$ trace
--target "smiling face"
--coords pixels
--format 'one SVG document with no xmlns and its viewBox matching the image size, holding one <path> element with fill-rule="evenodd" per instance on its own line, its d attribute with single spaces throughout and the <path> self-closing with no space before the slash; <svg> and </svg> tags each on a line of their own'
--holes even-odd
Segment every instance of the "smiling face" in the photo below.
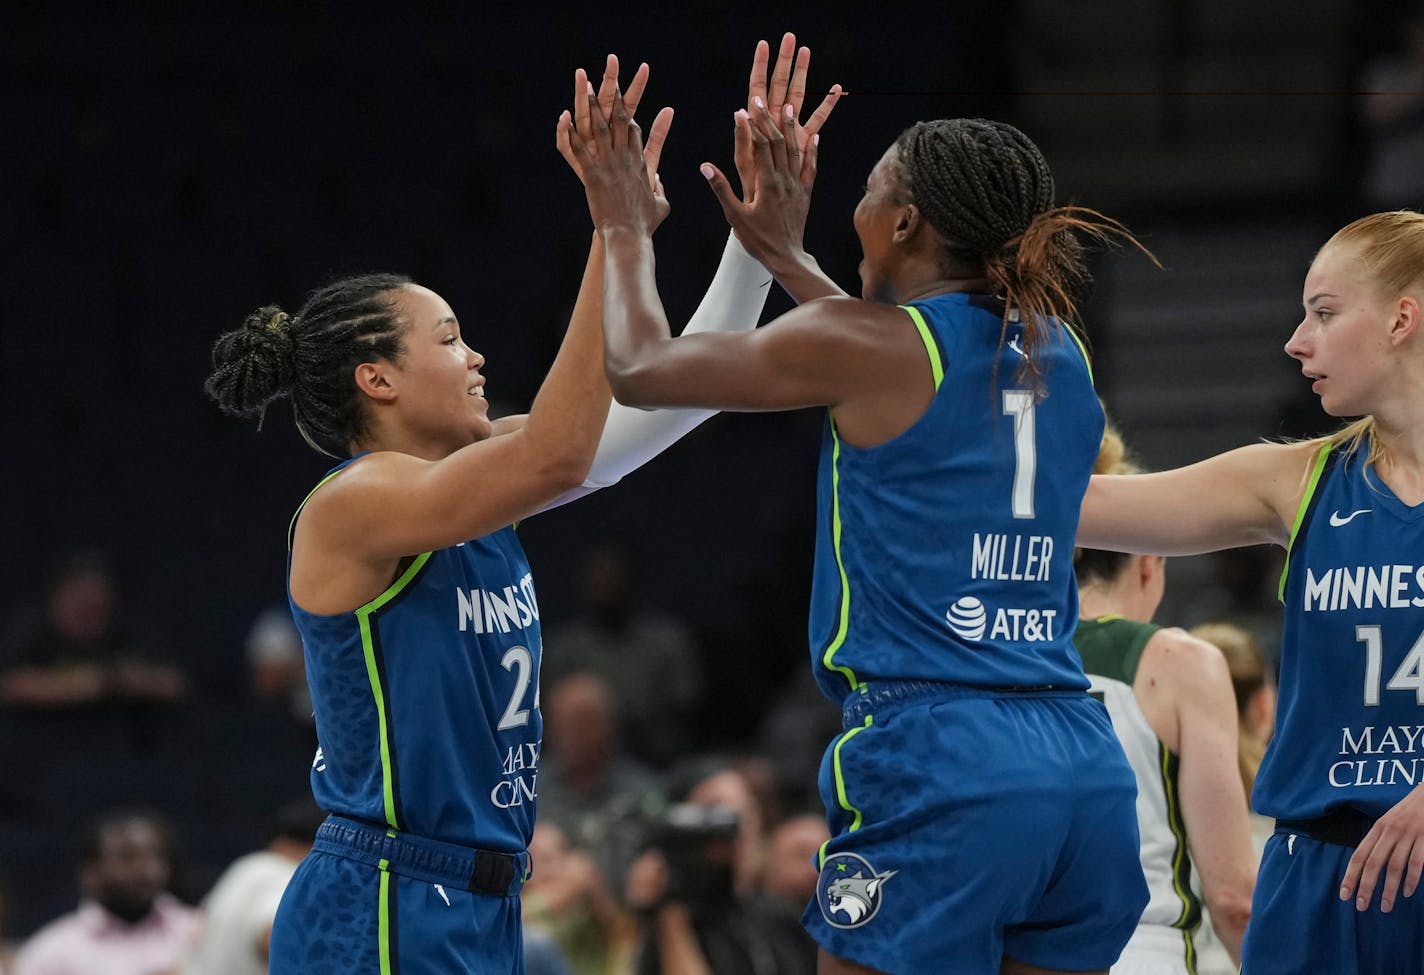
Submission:
<svg viewBox="0 0 1424 975">
<path fill-rule="evenodd" d="M 1303 374 L 1312 382 L 1312 390 L 1321 397 L 1322 408 L 1332 416 L 1357 416 L 1373 412 L 1373 403 L 1386 382 L 1391 330 L 1398 318 L 1401 300 L 1414 300 L 1380 295 L 1356 248 L 1343 244 L 1330 244 L 1320 251 L 1308 272 L 1303 291 L 1304 317 L 1285 346 L 1285 352 L 1300 362 Z"/>
<path fill-rule="evenodd" d="M 459 323 L 449 305 L 438 294 L 422 286 L 410 284 L 402 288 L 395 302 L 405 326 L 402 338 L 403 348 L 399 363 L 385 363 L 387 380 L 396 395 L 389 403 L 399 409 L 402 427 L 420 441 L 435 444 L 446 454 L 474 442 L 489 438 L 492 431 L 480 368 L 485 358 L 470 348 L 461 337 Z"/>
</svg>

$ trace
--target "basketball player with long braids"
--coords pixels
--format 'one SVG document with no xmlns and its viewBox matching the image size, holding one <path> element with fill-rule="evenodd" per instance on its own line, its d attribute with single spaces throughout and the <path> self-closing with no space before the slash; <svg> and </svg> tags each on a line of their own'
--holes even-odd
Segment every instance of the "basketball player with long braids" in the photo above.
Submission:
<svg viewBox="0 0 1424 975">
<path fill-rule="evenodd" d="M 750 334 L 671 337 L 653 274 L 656 201 L 647 188 L 638 132 L 616 102 L 610 121 L 587 138 L 560 119 L 561 145 L 581 176 L 606 253 L 604 302 L 605 364 L 616 399 L 636 406 L 694 405 L 749 412 L 828 407 L 818 486 L 819 518 L 809 630 L 816 680 L 844 712 L 844 728 L 824 753 L 820 782 L 833 836 L 822 850 L 817 895 L 803 919 L 821 948 L 821 975 L 1104 971 L 1117 959 L 1147 900 L 1138 855 L 1133 776 L 1101 704 L 1094 700 L 1071 641 L 1078 609 L 1071 559 L 1079 505 L 1102 440 L 1104 421 L 1083 347 L 1074 333 L 1078 294 L 1087 277 L 1079 234 L 1098 240 L 1132 239 L 1120 225 L 1088 210 L 1055 207 L 1053 176 L 1027 136 L 1007 124 L 966 118 L 917 124 L 901 135 L 874 167 L 852 221 L 862 247 L 862 300 L 843 296 L 804 251 L 801 240 L 819 146 L 761 104 L 736 121 L 737 156 L 756 160 L 755 188 L 740 200 L 714 166 L 703 167 L 737 236 L 802 304 Z"/>
</svg>

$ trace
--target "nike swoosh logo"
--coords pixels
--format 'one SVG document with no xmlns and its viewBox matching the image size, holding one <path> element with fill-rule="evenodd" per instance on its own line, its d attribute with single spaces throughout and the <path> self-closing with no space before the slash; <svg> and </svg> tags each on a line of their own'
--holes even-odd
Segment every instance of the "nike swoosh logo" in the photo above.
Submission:
<svg viewBox="0 0 1424 975">
<path fill-rule="evenodd" d="M 1332 527 L 1340 527 L 1346 525 L 1357 517 L 1362 514 L 1369 513 L 1373 509 L 1360 509 L 1345 517 L 1341 517 L 1338 511 L 1332 513 L 1328 521 Z"/>
</svg>

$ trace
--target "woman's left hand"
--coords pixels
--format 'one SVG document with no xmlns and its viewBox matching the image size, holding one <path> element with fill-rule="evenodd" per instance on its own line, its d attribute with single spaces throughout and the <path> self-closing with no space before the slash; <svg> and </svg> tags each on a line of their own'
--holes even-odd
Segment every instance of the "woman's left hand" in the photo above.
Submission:
<svg viewBox="0 0 1424 975">
<path fill-rule="evenodd" d="M 1393 909 L 1398 893 L 1408 898 L 1416 892 L 1424 868 L 1424 785 L 1414 789 L 1376 822 L 1350 859 L 1339 894 L 1341 900 L 1355 899 L 1357 911 L 1368 910 L 1383 871 L 1383 883 L 1380 889 L 1380 910 L 1387 913 Z"/>
<path fill-rule="evenodd" d="M 596 226 L 606 222 L 600 215 L 606 211 L 621 222 L 637 223 L 652 232 L 670 210 L 657 173 L 661 152 L 673 119 L 673 110 L 666 106 L 655 116 L 645 147 L 641 140 L 641 131 L 633 117 L 645 88 L 649 72 L 646 62 L 638 67 L 625 95 L 619 88 L 617 56 L 609 54 L 600 86 L 596 94 L 583 69 L 576 70 L 574 108 L 561 114 L 557 128 L 557 147 L 584 184 Z M 621 163 L 623 172 L 640 169 L 639 186 L 618 184 L 613 169 Z M 596 188 L 590 185 L 590 175 L 599 183 Z M 599 171 L 591 175 L 589 165 L 595 165 Z M 621 157 L 615 159 L 615 140 Z"/>
</svg>

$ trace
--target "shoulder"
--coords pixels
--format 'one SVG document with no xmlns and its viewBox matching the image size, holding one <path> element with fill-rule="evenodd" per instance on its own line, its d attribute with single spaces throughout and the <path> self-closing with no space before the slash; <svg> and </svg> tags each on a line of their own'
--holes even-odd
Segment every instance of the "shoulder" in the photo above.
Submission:
<svg viewBox="0 0 1424 975">
<path fill-rule="evenodd" d="M 47 966 L 64 958 L 81 946 L 93 939 L 88 926 L 79 910 L 58 917 L 38 929 L 20 948 L 16 955 L 17 971 L 24 973 L 32 972 L 41 975 L 49 970 Z"/>
<path fill-rule="evenodd" d="M 395 493 L 409 488 L 410 478 L 415 472 L 432 463 L 413 456 L 393 451 L 381 451 L 363 455 L 324 476 L 301 503 L 296 521 L 297 537 L 311 532 L 313 527 L 339 526 L 373 506 L 378 507 L 395 500 Z"/>
<path fill-rule="evenodd" d="M 1158 680 L 1172 690 L 1184 694 L 1233 694 L 1229 670 L 1225 657 L 1216 646 L 1192 635 L 1180 628 L 1171 627 L 1158 630 L 1146 643 L 1138 669 L 1138 679 Z"/>
<path fill-rule="evenodd" d="M 823 339 L 853 340 L 857 339 L 866 340 L 885 329 L 913 329 L 913 319 L 904 307 L 843 296 L 831 296 L 807 302 L 792 309 L 751 335 L 797 332 L 807 333 Z"/>
</svg>

